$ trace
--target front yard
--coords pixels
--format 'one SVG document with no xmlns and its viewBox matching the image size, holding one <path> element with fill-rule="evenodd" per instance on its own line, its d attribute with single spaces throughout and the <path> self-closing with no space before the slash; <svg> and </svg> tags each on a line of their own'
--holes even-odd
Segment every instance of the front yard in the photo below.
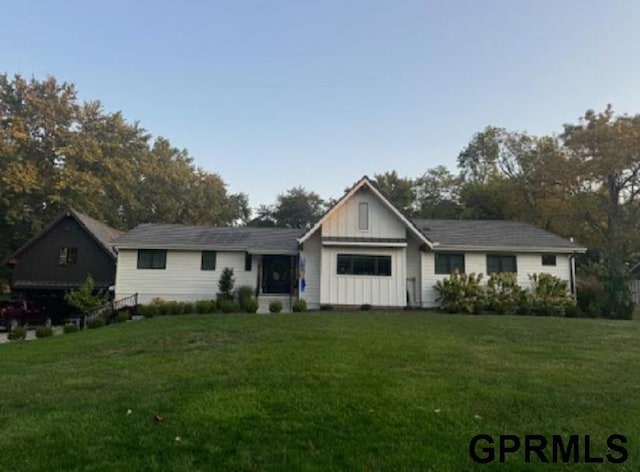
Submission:
<svg viewBox="0 0 640 472">
<path fill-rule="evenodd" d="M 488 470 L 469 459 L 469 440 L 478 433 L 498 434 L 591 435 L 592 455 L 605 456 L 607 436 L 618 432 L 628 438 L 629 459 L 615 470 L 639 470 L 640 461 L 640 322 L 575 319 L 365 312 L 264 315 L 194 315 L 156 318 L 24 343 L 0 345 L 0 470 L 429 470 Z M 512 470 L 537 470 L 546 467 L 535 460 L 528 465 L 522 453 L 507 456 Z M 590 466 L 590 471 L 611 468 L 607 462 Z"/>
</svg>

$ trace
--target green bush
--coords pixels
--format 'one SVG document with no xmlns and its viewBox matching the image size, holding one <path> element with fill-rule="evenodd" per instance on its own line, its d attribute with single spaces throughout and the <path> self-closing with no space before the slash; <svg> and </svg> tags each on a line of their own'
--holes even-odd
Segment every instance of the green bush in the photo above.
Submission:
<svg viewBox="0 0 640 472">
<path fill-rule="evenodd" d="M 161 303 L 151 304 L 157 307 L 157 311 L 158 315 L 162 316 L 166 316 L 171 314 L 172 310 L 172 303 L 170 302 L 163 302 Z"/>
<path fill-rule="evenodd" d="M 137 314 L 143 316 L 146 318 L 151 318 L 160 314 L 160 305 L 154 304 L 147 305 L 139 305 L 137 309 Z"/>
<path fill-rule="evenodd" d="M 195 307 L 194 303 L 190 302 L 184 302 L 183 305 L 183 313 L 186 314 L 191 314 L 195 313 Z"/>
<path fill-rule="evenodd" d="M 217 298 L 218 302 L 225 300 L 234 300 L 234 294 L 233 290 L 235 282 L 233 268 L 227 267 L 223 269 L 222 273 L 218 282 L 218 291 Z"/>
<path fill-rule="evenodd" d="M 101 315 L 98 316 L 92 319 L 87 322 L 87 328 L 90 329 L 95 329 L 100 328 L 105 326 L 106 324 L 105 318 Z"/>
<path fill-rule="evenodd" d="M 613 261 L 606 261 L 601 263 L 595 263 L 582 269 L 578 282 L 578 303 L 581 310 L 588 316 L 599 316 L 612 319 L 632 319 L 635 306 L 633 302 L 629 286 L 630 277 L 627 269 L 622 263 Z"/>
<path fill-rule="evenodd" d="M 66 323 L 63 328 L 63 330 L 64 334 L 68 334 L 77 332 L 79 329 L 78 325 L 74 323 Z"/>
<path fill-rule="evenodd" d="M 451 313 L 463 313 L 476 314 L 481 313 L 485 306 L 486 300 L 485 290 L 480 284 L 483 277 L 482 274 L 461 274 L 456 271 L 449 276 L 437 282 L 435 288 L 439 295 L 438 300 L 441 304 L 441 309 L 446 312 Z"/>
<path fill-rule="evenodd" d="M 238 304 L 235 301 L 227 299 L 223 299 L 225 300 L 220 300 L 218 304 L 219 308 L 222 313 L 236 313 L 240 311 Z"/>
<path fill-rule="evenodd" d="M 320 310 L 323 311 L 331 311 L 335 308 L 330 304 L 321 304 L 320 306 Z"/>
<path fill-rule="evenodd" d="M 167 303 L 169 307 L 169 314 L 172 315 L 180 315 L 184 313 L 184 307 L 183 303 L 176 301 L 172 301 Z"/>
<path fill-rule="evenodd" d="M 578 277 L 577 278 L 576 286 L 577 290 L 577 300 L 579 312 L 584 316 L 593 318 L 601 316 L 602 307 L 605 302 L 605 296 L 603 288 L 598 278 L 595 274 L 586 274 Z"/>
<path fill-rule="evenodd" d="M 275 300 L 270 302 L 269 307 L 269 311 L 272 313 L 279 313 L 281 312 L 283 308 L 283 303 L 279 300 Z"/>
<path fill-rule="evenodd" d="M 116 316 L 116 322 L 125 322 L 129 320 L 130 319 L 130 315 L 128 311 L 124 310 L 123 311 L 119 311 Z"/>
<path fill-rule="evenodd" d="M 371 304 L 363 304 L 360 306 L 360 310 L 363 311 L 369 311 L 373 308 Z"/>
<path fill-rule="evenodd" d="M 217 308 L 217 304 L 215 300 L 198 300 L 195 304 L 195 309 L 198 314 L 205 314 L 214 313 Z"/>
<path fill-rule="evenodd" d="M 20 341 L 25 340 L 27 335 L 27 331 L 25 327 L 21 326 L 17 326 L 13 328 L 12 328 L 10 332 L 8 334 L 8 339 L 12 341 Z"/>
<path fill-rule="evenodd" d="M 526 295 L 524 289 L 518 285 L 516 273 L 495 273 L 490 276 L 488 282 L 486 296 L 486 304 L 488 309 L 500 314 L 516 314 L 522 312 L 522 308 L 523 300 Z"/>
<path fill-rule="evenodd" d="M 241 286 L 236 289 L 235 293 L 235 297 L 237 301 L 241 308 L 244 308 L 244 303 L 248 300 L 254 297 L 255 289 L 250 286 L 246 285 L 245 286 Z"/>
<path fill-rule="evenodd" d="M 40 326 L 38 327 L 37 327 L 35 332 L 36 338 L 41 338 L 53 336 L 53 331 L 52 327 L 48 326 Z"/>
<path fill-rule="evenodd" d="M 303 312 L 307 311 L 307 303 L 305 299 L 299 299 L 294 302 L 294 303 L 292 307 L 292 311 L 295 312 Z"/>
<path fill-rule="evenodd" d="M 255 297 L 252 297 L 245 300 L 243 306 L 241 307 L 243 311 L 247 312 L 248 313 L 256 313 L 259 307 L 259 303 Z"/>
<path fill-rule="evenodd" d="M 567 282 L 555 276 L 545 273 L 529 275 L 531 283 L 531 291 L 528 298 L 530 312 L 535 315 L 564 316 L 571 316 L 575 315 L 576 302 L 570 292 Z"/>
</svg>

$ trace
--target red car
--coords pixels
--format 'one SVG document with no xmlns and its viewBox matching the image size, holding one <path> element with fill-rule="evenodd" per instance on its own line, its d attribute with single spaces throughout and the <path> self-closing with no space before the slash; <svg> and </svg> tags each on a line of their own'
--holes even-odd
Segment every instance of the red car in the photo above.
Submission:
<svg viewBox="0 0 640 472">
<path fill-rule="evenodd" d="M 34 302 L 23 300 L 0 301 L 0 326 L 3 326 L 7 329 L 20 325 L 42 325 L 51 326 L 51 319 L 43 308 Z"/>
</svg>

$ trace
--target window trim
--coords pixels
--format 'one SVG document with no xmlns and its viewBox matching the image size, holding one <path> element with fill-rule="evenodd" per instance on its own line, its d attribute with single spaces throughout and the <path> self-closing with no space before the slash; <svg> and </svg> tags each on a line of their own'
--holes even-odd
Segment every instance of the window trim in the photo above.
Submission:
<svg viewBox="0 0 640 472">
<path fill-rule="evenodd" d="M 66 267 L 72 265 L 76 265 L 78 258 L 78 247 L 73 247 L 66 246 L 64 247 L 60 247 L 58 253 L 58 267 Z"/>
<path fill-rule="evenodd" d="M 137 264 L 136 268 L 139 270 L 165 270 L 167 265 L 167 249 L 137 249 Z M 148 267 L 141 265 L 141 256 L 144 254 L 150 254 L 150 259 Z M 154 256 L 158 254 L 163 254 L 162 261 L 163 262 L 162 266 L 154 266 L 157 261 L 156 261 Z"/>
<path fill-rule="evenodd" d="M 490 276 L 491 274 L 498 273 L 511 273 L 518 274 L 517 259 L 517 254 L 486 254 L 486 274 Z M 505 272 L 504 267 L 503 258 L 507 258 L 513 258 L 515 271 L 511 272 Z M 489 269 L 489 257 L 499 257 L 499 270 L 490 272 Z"/>
<path fill-rule="evenodd" d="M 215 271 L 216 269 L 217 257 L 217 251 L 209 250 L 205 250 L 201 251 L 201 271 Z M 207 267 L 205 267 L 205 256 L 212 256 L 212 266 L 211 268 Z"/>
<path fill-rule="evenodd" d="M 358 207 L 358 231 L 369 231 L 369 202 L 359 202 Z M 364 220 L 364 226 L 363 223 L 363 218 Z"/>
<path fill-rule="evenodd" d="M 335 274 L 338 276 L 374 277 L 393 277 L 393 267 L 392 269 L 393 259 L 391 255 L 381 254 L 338 253 L 336 256 L 336 267 Z M 355 258 L 373 258 L 374 269 L 374 273 L 355 273 Z M 340 272 L 341 263 L 340 258 L 351 258 L 349 259 L 347 272 Z M 379 264 L 383 259 L 386 265 L 388 261 L 388 272 L 381 273 L 379 272 L 386 267 L 382 266 L 381 268 Z"/>
<path fill-rule="evenodd" d="M 436 252 L 434 258 L 434 273 L 437 275 L 452 275 L 457 268 L 459 273 L 464 274 L 466 270 L 466 260 L 465 253 L 457 252 Z M 442 257 L 448 257 L 447 272 L 438 271 L 438 259 Z M 462 256 L 462 266 L 461 271 L 458 267 L 452 268 L 452 267 L 450 256 Z"/>
<path fill-rule="evenodd" d="M 557 266 L 557 256 L 554 254 L 544 254 L 542 255 L 541 256 L 541 265 L 544 266 L 548 266 L 550 267 Z M 545 262 L 545 258 L 552 258 L 552 263 L 549 263 L 549 261 Z"/>
</svg>

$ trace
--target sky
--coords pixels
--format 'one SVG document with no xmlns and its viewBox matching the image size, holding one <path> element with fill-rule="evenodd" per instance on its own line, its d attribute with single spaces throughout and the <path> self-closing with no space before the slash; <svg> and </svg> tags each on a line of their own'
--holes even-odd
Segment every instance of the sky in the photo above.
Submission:
<svg viewBox="0 0 640 472">
<path fill-rule="evenodd" d="M 395 170 L 402 176 L 416 177 L 439 164 L 455 170 L 457 156 L 474 135 L 489 125 L 536 134 L 560 133 L 564 123 L 576 123 L 587 109 L 603 110 L 609 102 L 618 113 L 640 114 L 640 2 L 636 0 L 469 0 L 465 1 L 361 0 L 91 1 L 3 0 L 0 12 L 0 72 L 42 79 L 49 75 L 75 84 L 82 100 L 100 100 L 107 112 L 122 111 L 129 122 L 137 121 L 154 136 L 166 136 L 178 148 L 186 148 L 198 166 L 221 175 L 231 192 L 246 192 L 253 207 L 274 202 L 278 194 L 300 184 L 325 198 L 336 197 L 362 176 Z"/>
</svg>

